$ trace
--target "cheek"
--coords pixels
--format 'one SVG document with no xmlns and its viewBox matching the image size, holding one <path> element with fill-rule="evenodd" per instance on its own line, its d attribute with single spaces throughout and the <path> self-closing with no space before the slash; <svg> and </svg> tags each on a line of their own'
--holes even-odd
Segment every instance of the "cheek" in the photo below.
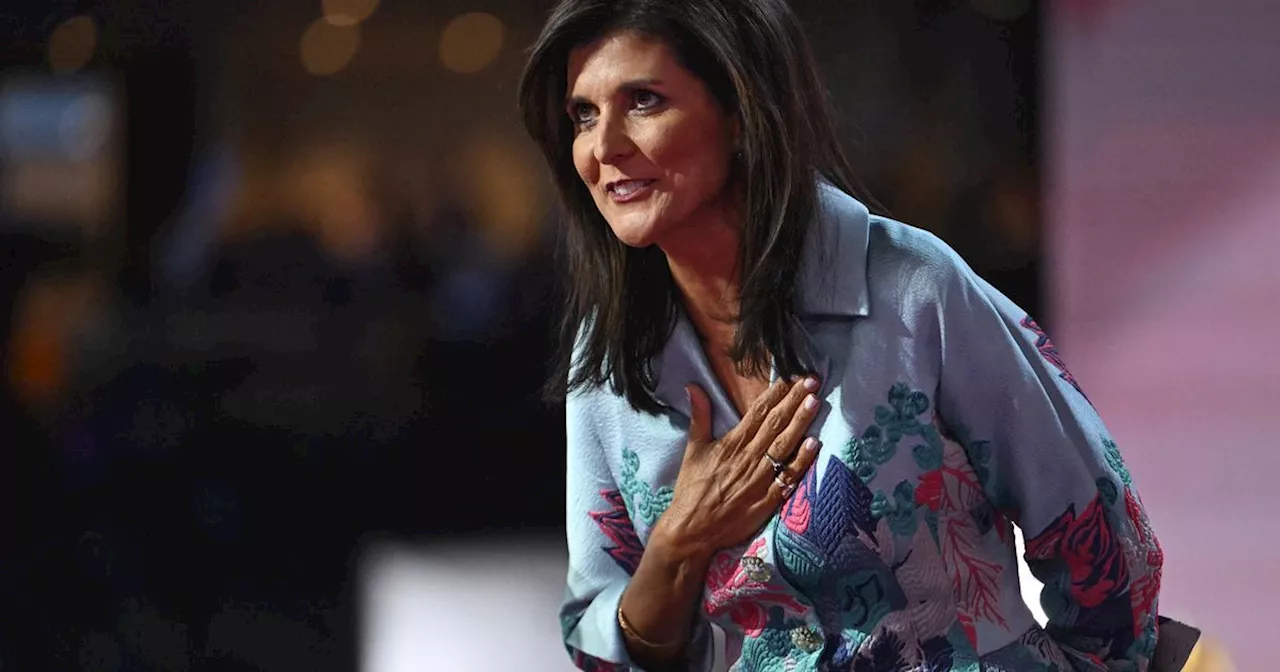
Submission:
<svg viewBox="0 0 1280 672">
<path fill-rule="evenodd" d="M 598 164 L 594 159 L 593 153 L 586 143 L 575 139 L 572 148 L 572 156 L 575 169 L 583 182 L 590 186 L 594 186 L 599 174 Z"/>
<path fill-rule="evenodd" d="M 721 130 L 713 124 L 701 123 L 684 123 L 665 129 L 653 138 L 653 149 L 656 162 L 663 166 L 668 172 L 678 174 L 687 185 L 698 185 L 699 190 L 716 190 L 723 184 L 729 161 L 728 147 L 721 137 Z"/>
</svg>

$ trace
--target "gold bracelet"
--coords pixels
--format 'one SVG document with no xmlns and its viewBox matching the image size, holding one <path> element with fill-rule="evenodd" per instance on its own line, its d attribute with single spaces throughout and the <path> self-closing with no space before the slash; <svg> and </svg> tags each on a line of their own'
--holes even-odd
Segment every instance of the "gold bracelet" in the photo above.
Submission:
<svg viewBox="0 0 1280 672">
<path fill-rule="evenodd" d="M 624 615 L 622 609 L 621 600 L 617 610 L 617 622 L 627 638 L 631 639 L 645 647 L 654 651 L 663 653 L 676 652 L 683 648 L 685 642 L 681 640 L 665 643 L 653 643 L 646 639 L 637 632 Z"/>
</svg>

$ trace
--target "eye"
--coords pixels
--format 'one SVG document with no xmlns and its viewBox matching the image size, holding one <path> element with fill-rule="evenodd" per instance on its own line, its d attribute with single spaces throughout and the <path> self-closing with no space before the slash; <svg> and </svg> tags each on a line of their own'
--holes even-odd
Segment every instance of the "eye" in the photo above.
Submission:
<svg viewBox="0 0 1280 672">
<path fill-rule="evenodd" d="M 633 96 L 633 101 L 635 108 L 641 111 L 647 111 L 658 106 L 663 102 L 663 98 L 655 92 L 644 89 L 640 89 L 635 92 Z"/>
<path fill-rule="evenodd" d="M 587 103 L 577 103 L 570 108 L 569 115 L 573 124 L 577 127 L 582 127 L 588 125 L 594 120 L 595 114 L 595 110 L 593 106 Z"/>
</svg>

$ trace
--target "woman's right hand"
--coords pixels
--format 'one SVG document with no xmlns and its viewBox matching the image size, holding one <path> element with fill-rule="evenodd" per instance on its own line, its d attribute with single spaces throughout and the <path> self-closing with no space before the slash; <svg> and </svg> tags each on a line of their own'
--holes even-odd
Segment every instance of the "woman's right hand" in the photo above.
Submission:
<svg viewBox="0 0 1280 672">
<path fill-rule="evenodd" d="M 710 401 L 698 385 L 687 386 L 691 405 L 689 440 L 675 485 L 672 503 L 658 521 L 650 537 L 650 545 L 660 544 L 669 555 L 704 562 L 719 550 L 739 545 L 758 532 L 806 474 L 818 454 L 819 441 L 804 437 L 821 404 L 814 393 L 820 388 L 817 379 L 808 375 L 793 382 L 775 381 L 752 405 L 739 424 L 718 440 L 712 438 Z M 783 465 L 783 471 L 776 473 L 775 464 Z"/>
</svg>

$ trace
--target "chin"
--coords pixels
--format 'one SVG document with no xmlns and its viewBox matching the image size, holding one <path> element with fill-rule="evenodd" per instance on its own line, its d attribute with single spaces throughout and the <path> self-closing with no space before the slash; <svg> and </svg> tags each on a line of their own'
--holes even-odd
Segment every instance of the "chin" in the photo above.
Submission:
<svg viewBox="0 0 1280 672">
<path fill-rule="evenodd" d="M 655 243 L 659 230 L 649 218 L 643 218 L 643 221 L 634 221 L 642 218 L 628 217 L 623 217 L 621 221 L 606 219 L 618 240 L 629 247 L 640 248 L 649 247 Z"/>
</svg>

